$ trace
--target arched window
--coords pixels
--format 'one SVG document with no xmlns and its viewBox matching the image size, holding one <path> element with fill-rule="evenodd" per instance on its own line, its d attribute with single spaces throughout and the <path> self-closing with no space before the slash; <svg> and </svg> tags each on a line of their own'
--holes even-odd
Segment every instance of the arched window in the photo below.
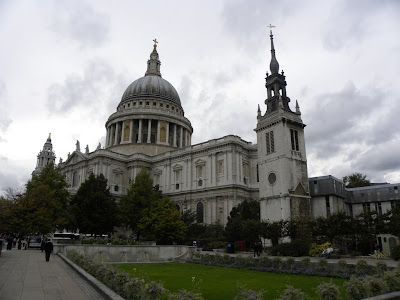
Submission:
<svg viewBox="0 0 400 300">
<path fill-rule="evenodd" d="M 181 209 L 180 211 L 180 207 L 177 203 L 176 206 L 176 208 L 180 213 Z"/>
<path fill-rule="evenodd" d="M 197 223 L 204 223 L 204 207 L 203 203 L 199 202 L 197 205 L 197 210 L 196 208 L 197 216 Z"/>
</svg>

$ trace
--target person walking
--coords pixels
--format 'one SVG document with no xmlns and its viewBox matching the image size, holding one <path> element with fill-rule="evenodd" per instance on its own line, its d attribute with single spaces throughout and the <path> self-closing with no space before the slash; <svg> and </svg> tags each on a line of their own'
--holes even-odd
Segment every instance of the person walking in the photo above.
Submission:
<svg viewBox="0 0 400 300">
<path fill-rule="evenodd" d="M 50 239 L 47 239 L 46 243 L 44 245 L 45 257 L 47 262 L 49 262 L 50 258 L 51 251 L 52 253 L 53 251 L 53 244 Z"/>
</svg>

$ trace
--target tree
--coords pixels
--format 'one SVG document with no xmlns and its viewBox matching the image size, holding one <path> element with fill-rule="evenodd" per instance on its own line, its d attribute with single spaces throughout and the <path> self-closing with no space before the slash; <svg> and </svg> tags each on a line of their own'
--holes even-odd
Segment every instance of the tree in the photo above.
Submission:
<svg viewBox="0 0 400 300">
<path fill-rule="evenodd" d="M 92 173 L 86 181 L 81 185 L 71 201 L 71 210 L 74 220 L 75 227 L 79 229 L 81 233 L 88 233 L 98 235 L 100 235 L 112 232 L 118 221 L 117 214 L 117 206 L 115 200 L 112 196 L 107 185 L 107 180 L 102 173 L 98 176 L 96 176 Z"/>
<path fill-rule="evenodd" d="M 364 175 L 360 173 L 353 173 L 353 174 L 346 176 L 343 177 L 343 181 L 346 187 L 348 188 L 361 187 L 366 186 L 370 186 L 370 182 L 367 178 L 366 180 L 366 175 Z"/>
<path fill-rule="evenodd" d="M 254 199 L 249 201 L 245 200 L 231 210 L 225 230 L 228 241 L 235 241 L 244 240 L 247 244 L 251 244 L 254 242 L 259 240 L 260 233 L 260 203 Z"/>
<path fill-rule="evenodd" d="M 152 207 L 148 207 L 141 218 L 138 224 L 138 228 L 142 230 L 149 238 L 154 238 L 158 244 L 170 244 L 175 241 L 181 240 L 185 235 L 187 228 L 182 220 L 179 212 L 176 208 L 175 203 L 165 196 L 156 201 Z"/>
<path fill-rule="evenodd" d="M 261 224 L 261 236 L 264 238 L 270 239 L 272 243 L 273 247 L 274 246 L 278 245 L 279 239 L 283 237 L 287 236 L 287 229 L 288 223 L 287 221 L 279 220 L 281 221 L 267 222 L 263 221 Z"/>
<path fill-rule="evenodd" d="M 26 192 L 18 198 L 14 213 L 18 215 L 14 216 L 20 222 L 19 226 L 20 234 L 39 233 L 45 233 L 52 232 L 66 228 L 70 225 L 70 216 L 67 209 L 69 204 L 69 194 L 67 190 L 68 185 L 63 174 L 52 164 L 48 164 L 39 174 L 31 176 L 33 178 L 26 183 Z"/>
<path fill-rule="evenodd" d="M 136 236 L 137 240 L 140 240 L 142 228 L 139 225 L 140 221 L 144 214 L 150 212 L 148 208 L 152 207 L 157 199 L 160 199 L 160 192 L 152 186 L 153 183 L 149 173 L 146 170 L 142 169 L 137 175 L 132 185 L 128 189 L 127 194 L 121 197 L 119 204 L 120 219 L 122 224 L 130 228 Z"/>
</svg>

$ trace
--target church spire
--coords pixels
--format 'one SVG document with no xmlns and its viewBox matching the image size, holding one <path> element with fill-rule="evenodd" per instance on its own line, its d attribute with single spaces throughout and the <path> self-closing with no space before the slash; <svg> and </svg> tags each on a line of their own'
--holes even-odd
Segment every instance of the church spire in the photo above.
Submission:
<svg viewBox="0 0 400 300">
<path fill-rule="evenodd" d="M 271 57 L 270 68 L 271 74 L 267 73 L 266 82 L 267 94 L 267 98 L 264 103 L 267 104 L 267 112 L 272 112 L 280 108 L 281 108 L 287 111 L 291 111 L 289 107 L 290 98 L 286 94 L 286 83 L 285 76 L 283 71 L 279 75 L 279 64 L 276 59 L 273 38 L 272 30 L 270 30 L 271 48 Z M 270 29 L 276 26 L 270 25 L 268 26 Z"/>
<path fill-rule="evenodd" d="M 158 53 L 156 47 L 157 49 L 157 45 L 158 41 L 155 39 L 152 41 L 154 42 L 153 49 L 152 53 L 150 54 L 150 58 L 147 63 L 147 70 L 145 74 L 145 76 L 152 75 L 160 76 L 161 78 L 160 68 L 161 62 L 160 62 Z"/>
<path fill-rule="evenodd" d="M 270 32 L 271 48 L 271 55 L 270 70 L 272 74 L 278 74 L 279 70 L 279 64 L 276 58 L 275 53 L 274 45 L 273 40 L 272 28 L 276 27 L 270 24 L 268 27 L 270 28 Z"/>
</svg>

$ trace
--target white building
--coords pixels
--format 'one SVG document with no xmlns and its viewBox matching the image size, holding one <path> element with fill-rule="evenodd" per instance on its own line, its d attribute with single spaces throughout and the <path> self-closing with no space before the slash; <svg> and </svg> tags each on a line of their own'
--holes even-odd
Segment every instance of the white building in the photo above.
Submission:
<svg viewBox="0 0 400 300">
<path fill-rule="evenodd" d="M 106 121 L 106 143 L 103 149 L 100 145 L 91 153 L 87 146 L 83 153 L 77 140 L 76 149 L 63 163 L 61 159 L 59 165 L 69 184 L 71 193 L 75 193 L 79 187 L 88 177 L 90 173 L 103 174 L 107 179 L 111 192 L 118 197 L 125 193 L 138 172 L 143 168 L 147 169 L 162 192 L 176 202 L 180 210 L 191 210 L 197 212 L 197 222 L 211 224 L 216 222 L 225 225 L 231 209 L 245 199 L 260 199 L 261 219 L 272 221 L 300 216 L 311 217 L 326 216 L 339 211 L 355 214 L 363 209 L 373 209 L 384 212 L 400 201 L 398 190 L 400 184 L 380 186 L 376 197 L 370 196 L 373 191 L 378 191 L 376 186 L 345 190 L 342 181 L 332 176 L 308 178 L 304 126 L 297 101 L 293 112 L 289 105 L 290 100 L 286 91 L 286 78 L 283 72 L 279 73 L 279 66 L 276 56 L 271 32 L 271 55 L 270 72 L 266 78 L 267 98 L 265 102 L 267 110 L 263 115 L 259 107 L 255 121 L 257 144 L 253 144 L 233 135 L 226 136 L 194 145 L 190 144 L 193 131 L 190 121 L 186 118 L 178 93 L 170 83 L 161 77 L 159 56 L 155 45 L 148 61 L 145 76 L 138 79 L 128 86 L 115 112 Z M 34 173 L 39 172 L 48 162 L 55 162 L 50 136 L 38 156 L 38 163 Z"/>
</svg>

